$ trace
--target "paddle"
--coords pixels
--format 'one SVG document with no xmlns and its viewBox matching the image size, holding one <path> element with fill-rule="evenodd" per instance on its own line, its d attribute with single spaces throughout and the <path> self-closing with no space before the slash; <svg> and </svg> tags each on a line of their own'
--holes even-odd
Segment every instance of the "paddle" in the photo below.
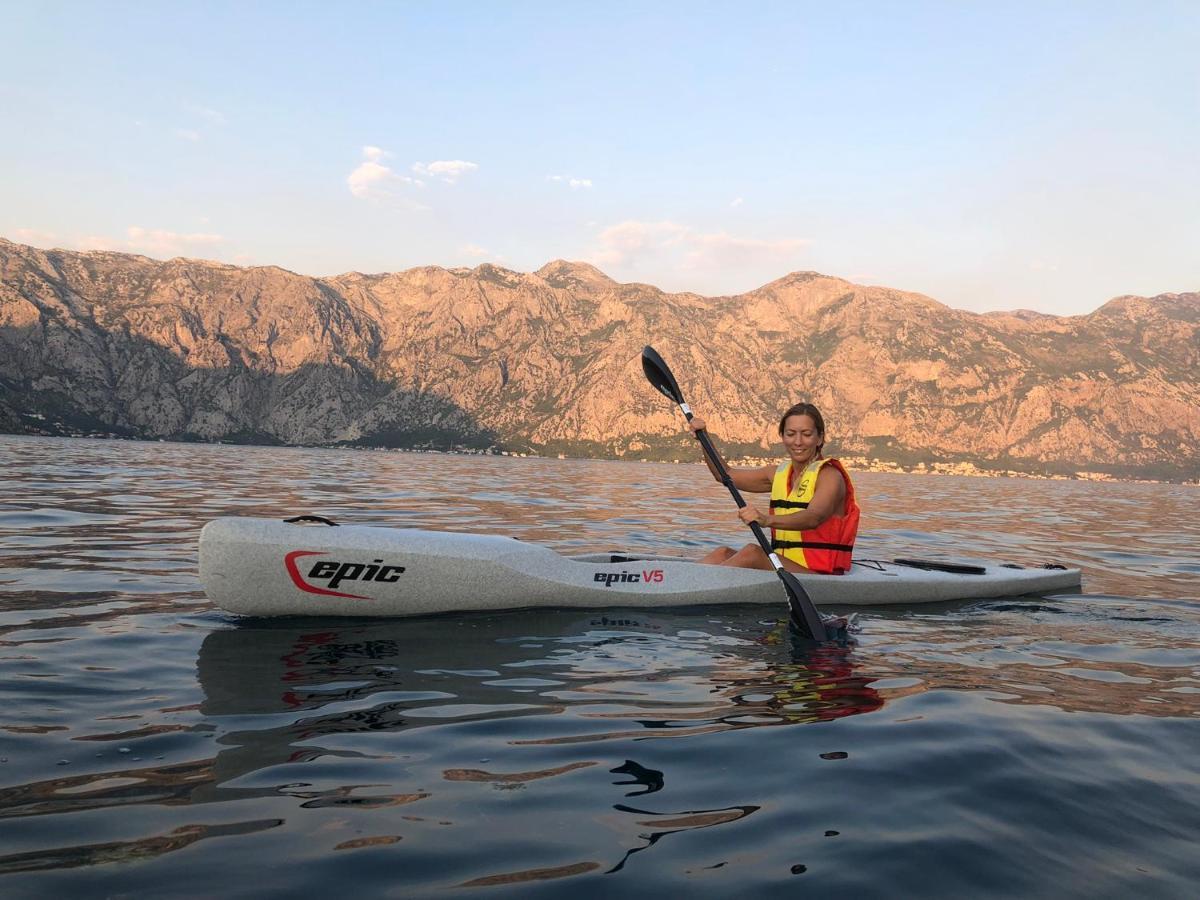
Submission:
<svg viewBox="0 0 1200 900">
<path fill-rule="evenodd" d="M 792 625 L 804 636 L 820 641 L 828 640 L 824 621 L 799 581 L 784 568 L 761 527 L 757 522 L 751 522 L 750 528 L 784 586 L 788 600 Z M 666 363 L 652 347 L 647 345 L 642 352 L 642 364 L 646 377 L 655 388 L 678 405 L 688 421 L 692 420 L 693 414 L 685 401 L 674 377 Z M 744 508 L 746 504 L 703 428 L 702 429 L 694 433 L 707 457 L 719 474 L 722 484 L 728 489 L 739 508 Z"/>
</svg>

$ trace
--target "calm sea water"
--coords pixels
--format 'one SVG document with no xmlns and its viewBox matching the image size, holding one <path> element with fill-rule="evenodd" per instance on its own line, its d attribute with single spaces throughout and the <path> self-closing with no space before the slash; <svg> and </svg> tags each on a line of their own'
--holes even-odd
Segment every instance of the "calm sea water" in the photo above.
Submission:
<svg viewBox="0 0 1200 900">
<path fill-rule="evenodd" d="M 313 896 L 350 889 L 360 896 L 631 896 L 1012 897 L 1196 897 L 1200 877 L 1200 491 L 1191 487 L 861 474 L 857 480 L 865 512 L 858 556 L 943 555 L 1082 566 L 1084 595 L 863 610 L 853 646 L 814 650 L 792 643 L 781 624 L 786 610 L 728 607 L 674 610 L 520 611 L 407 620 L 238 620 L 211 607 L 196 580 L 196 536 L 213 516 L 324 513 L 342 521 L 503 533 L 569 550 L 693 551 L 746 538 L 722 488 L 693 466 L 0 437 L 0 892 L 3 896 Z"/>
</svg>

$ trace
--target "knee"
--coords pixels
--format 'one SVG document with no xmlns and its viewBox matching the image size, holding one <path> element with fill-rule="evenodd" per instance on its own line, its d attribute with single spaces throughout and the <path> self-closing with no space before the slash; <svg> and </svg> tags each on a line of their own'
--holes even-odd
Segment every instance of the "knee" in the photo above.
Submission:
<svg viewBox="0 0 1200 900">
<path fill-rule="evenodd" d="M 720 564 L 725 562 L 735 555 L 735 551 L 725 546 L 721 546 L 714 549 L 701 558 L 700 562 L 716 563 Z"/>
<path fill-rule="evenodd" d="M 729 564 L 745 567 L 759 567 L 761 563 L 765 558 L 761 549 L 757 544 L 747 544 L 735 553 L 733 553 L 729 559 Z"/>
</svg>

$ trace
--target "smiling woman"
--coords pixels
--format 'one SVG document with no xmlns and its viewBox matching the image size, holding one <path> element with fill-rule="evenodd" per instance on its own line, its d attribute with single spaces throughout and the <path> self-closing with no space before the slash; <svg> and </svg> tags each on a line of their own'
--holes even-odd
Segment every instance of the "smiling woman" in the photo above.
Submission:
<svg viewBox="0 0 1200 900">
<path fill-rule="evenodd" d="M 843 574 L 849 570 L 860 514 L 851 480 L 840 460 L 824 457 L 825 423 L 820 411 L 812 403 L 797 403 L 782 415 L 778 430 L 789 459 L 780 465 L 737 469 L 726 466 L 735 486 L 745 492 L 770 493 L 769 513 L 764 514 L 751 503 L 737 511 L 742 522 L 771 528 L 771 549 L 780 556 L 787 571 Z M 719 546 L 700 561 L 746 568 L 770 569 L 772 563 L 759 545 L 753 542 L 738 550 Z M 705 429 L 705 422 L 695 415 L 686 426 L 693 434 Z M 720 468 L 706 457 L 706 461 L 715 479 L 721 480 Z"/>
</svg>

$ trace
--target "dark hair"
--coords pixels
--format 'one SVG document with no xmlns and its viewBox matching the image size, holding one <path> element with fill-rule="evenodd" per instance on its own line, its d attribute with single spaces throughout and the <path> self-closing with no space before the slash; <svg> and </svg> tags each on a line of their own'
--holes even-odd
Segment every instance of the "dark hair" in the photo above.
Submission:
<svg viewBox="0 0 1200 900">
<path fill-rule="evenodd" d="M 821 439 L 818 451 L 823 450 L 825 434 L 825 424 L 822 415 L 816 406 L 810 403 L 802 402 L 793 405 L 787 409 L 781 417 L 778 430 L 781 437 L 783 436 L 787 419 L 795 415 L 805 415 L 811 418 Z"/>
</svg>

